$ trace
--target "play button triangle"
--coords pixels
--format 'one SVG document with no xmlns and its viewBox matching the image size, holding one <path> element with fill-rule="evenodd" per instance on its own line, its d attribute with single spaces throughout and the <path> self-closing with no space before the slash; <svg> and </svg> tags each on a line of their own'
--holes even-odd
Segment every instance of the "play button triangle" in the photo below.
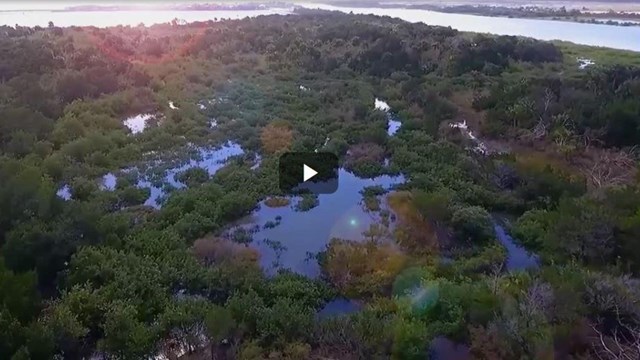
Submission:
<svg viewBox="0 0 640 360">
<path fill-rule="evenodd" d="M 312 178 L 318 174 L 318 172 L 313 169 L 305 164 L 303 164 L 303 181 L 305 182 Z"/>
</svg>

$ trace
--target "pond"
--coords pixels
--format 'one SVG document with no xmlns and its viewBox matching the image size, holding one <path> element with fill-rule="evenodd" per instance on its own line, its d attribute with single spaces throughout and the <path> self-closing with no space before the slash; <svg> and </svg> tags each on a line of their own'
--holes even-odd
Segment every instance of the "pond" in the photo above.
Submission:
<svg viewBox="0 0 640 360">
<path fill-rule="evenodd" d="M 260 227 L 252 236 L 252 246 L 261 253 L 261 266 L 270 274 L 281 268 L 287 268 L 312 278 L 319 276 L 320 269 L 313 255 L 324 250 L 332 238 L 355 240 L 363 240 L 362 232 L 369 229 L 370 225 L 379 222 L 379 212 L 368 212 L 363 208 L 361 190 L 368 186 L 380 185 L 388 190 L 394 186 L 404 183 L 405 179 L 402 175 L 392 176 L 386 175 L 367 179 L 361 178 L 344 169 L 339 169 L 339 188 L 335 193 L 318 195 L 318 205 L 307 211 L 296 211 L 294 208 L 297 198 L 291 199 L 293 203 L 285 207 L 268 207 L 264 203 L 245 220 L 242 228 Z M 269 222 L 280 224 L 271 228 L 263 227 Z"/>
</svg>

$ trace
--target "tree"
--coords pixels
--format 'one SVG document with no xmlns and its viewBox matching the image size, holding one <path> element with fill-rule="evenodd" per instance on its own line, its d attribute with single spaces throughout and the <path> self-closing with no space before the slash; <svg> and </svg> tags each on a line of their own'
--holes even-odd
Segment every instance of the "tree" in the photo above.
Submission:
<svg viewBox="0 0 640 360">
<path fill-rule="evenodd" d="M 4 147 L 8 143 L 12 140 L 16 133 L 22 132 L 30 135 L 37 139 L 44 139 L 50 132 L 53 128 L 53 121 L 40 113 L 24 107 L 12 108 L 4 110 L 0 110 L 0 146 Z"/>
<path fill-rule="evenodd" d="M 442 189 L 435 192 L 429 193 L 421 191 L 414 191 L 412 198 L 414 203 L 419 212 L 428 219 L 440 223 L 449 221 L 452 215 L 452 205 L 454 204 L 453 197 L 453 192 L 449 189 Z"/>
<path fill-rule="evenodd" d="M 232 341 L 232 338 L 236 328 L 236 324 L 230 311 L 224 307 L 213 305 L 206 314 L 204 321 L 207 331 L 211 348 L 211 360 L 223 360 L 227 359 L 227 352 Z"/>
<path fill-rule="evenodd" d="M 457 237 L 461 240 L 473 243 L 480 243 L 488 241 L 491 239 L 495 238 L 495 232 L 493 228 L 493 224 L 490 216 L 486 210 L 478 206 L 472 206 L 470 207 L 462 207 L 454 211 L 451 221 L 451 225 L 455 232 Z"/>
<path fill-rule="evenodd" d="M 538 249 L 542 248 L 545 234 L 548 230 L 548 225 L 549 221 L 552 216 L 548 216 L 548 212 L 545 210 L 538 210 L 534 209 L 526 212 L 521 216 L 518 219 L 513 228 L 513 236 L 525 245 L 529 249 Z"/>
<path fill-rule="evenodd" d="M 275 300 L 272 306 L 265 308 L 258 319 L 257 326 L 257 333 L 264 342 L 268 344 L 285 344 L 297 340 L 307 339 L 308 335 L 308 329 L 312 328 L 314 314 L 313 310 L 301 303 L 285 298 L 280 298 Z"/>
<path fill-rule="evenodd" d="M 74 356 L 79 357 L 81 352 L 81 345 L 83 339 L 90 331 L 81 324 L 77 317 L 71 309 L 63 304 L 57 302 L 52 308 L 45 318 L 45 323 L 51 334 L 54 334 L 54 341 L 56 345 L 56 350 L 68 356 Z"/>
<path fill-rule="evenodd" d="M 153 328 L 143 323 L 138 320 L 138 313 L 132 305 L 121 303 L 113 303 L 105 315 L 104 332 L 104 338 L 99 342 L 98 347 L 102 350 L 111 355 L 121 359 L 140 359 L 153 354 L 154 347 L 157 337 L 157 331 Z"/>
<path fill-rule="evenodd" d="M 203 338 L 206 334 L 206 324 L 205 317 L 208 313 L 210 305 L 205 299 L 191 298 L 188 295 L 176 302 L 169 305 L 161 315 L 160 325 L 164 331 L 164 341 L 167 354 L 170 358 L 178 356 L 183 352 L 190 354 L 202 348 L 203 344 Z"/>
<path fill-rule="evenodd" d="M 332 239 L 321 262 L 323 271 L 327 275 L 331 282 L 344 295 L 351 298 L 355 297 L 359 298 L 385 294 L 389 291 L 394 280 L 405 264 L 407 260 L 406 256 L 389 244 L 379 245 L 371 242 L 359 243 L 336 239 Z"/>
<path fill-rule="evenodd" d="M 198 167 L 194 167 L 184 171 L 180 173 L 176 176 L 176 180 L 181 182 L 190 187 L 194 187 L 206 182 L 209 180 L 209 174 L 206 169 Z"/>
<path fill-rule="evenodd" d="M 637 303 L 637 299 L 640 292 L 640 284 L 637 279 L 633 279 L 628 276 L 614 277 L 609 275 L 597 273 L 589 273 L 586 278 L 586 287 L 584 295 L 585 300 L 595 319 L 590 322 L 589 326 L 593 331 L 591 338 L 591 348 L 596 358 L 605 360 L 622 359 L 637 359 L 640 354 L 640 318 Z"/>
<path fill-rule="evenodd" d="M 503 305 L 502 313 L 491 326 L 497 326 L 499 330 L 513 345 L 514 352 L 520 356 L 533 357 L 543 356 L 553 350 L 551 322 L 555 297 L 554 291 L 550 284 L 534 280 L 529 286 L 521 291 L 518 299 L 508 298 Z"/>
<path fill-rule="evenodd" d="M 22 334 L 21 335 L 22 330 L 21 325 L 16 318 L 11 315 L 6 309 L 0 309 L 0 355 L 3 358 L 9 359 L 20 347 L 23 341 Z"/>
<path fill-rule="evenodd" d="M 1 159 L 0 160 L 0 179 L 3 185 L 0 191 L 0 244 L 13 226 L 36 217 L 43 220 L 51 219 L 58 205 L 52 181 L 39 168 Z"/>
<path fill-rule="evenodd" d="M 616 249 L 614 233 L 615 227 L 611 212 L 603 206 L 592 200 L 586 199 L 560 201 L 557 211 L 550 215 L 551 219 L 545 239 L 545 243 L 551 251 L 556 257 L 561 256 L 572 257 L 589 264 L 602 265 L 609 262 Z"/>
<path fill-rule="evenodd" d="M 253 195 L 238 191 L 226 193 L 218 202 L 219 212 L 222 218 L 229 220 L 236 219 L 250 212 L 256 205 L 256 200 Z"/>
<path fill-rule="evenodd" d="M 92 86 L 81 72 L 75 71 L 69 71 L 62 74 L 58 79 L 56 88 L 62 102 L 65 103 L 71 103 L 73 100 L 80 99 L 91 94 L 93 90 Z"/>
<path fill-rule="evenodd" d="M 471 338 L 470 351 L 474 358 L 480 360 L 506 360 L 515 358 L 510 349 L 510 345 L 507 340 L 505 334 L 504 335 L 494 323 L 486 327 L 478 326 L 470 327 L 470 334 Z"/>
<path fill-rule="evenodd" d="M 40 305 L 39 295 L 37 291 L 37 280 L 35 272 L 28 272 L 16 274 L 8 270 L 4 265 L 4 261 L 0 258 L 0 309 L 4 310 L 22 324 L 27 324 L 38 314 Z"/>
<path fill-rule="evenodd" d="M 394 337 L 392 349 L 392 358 L 397 359 L 420 360 L 428 357 L 428 348 L 430 337 L 426 324 L 416 319 L 404 319 L 400 318 L 395 322 Z"/>
<path fill-rule="evenodd" d="M 265 152 L 270 153 L 275 153 L 285 151 L 291 147 L 293 140 L 293 132 L 290 127 L 286 122 L 281 122 L 275 121 L 270 123 L 262 129 L 262 132 L 260 137 L 262 142 L 262 146 Z"/>
</svg>

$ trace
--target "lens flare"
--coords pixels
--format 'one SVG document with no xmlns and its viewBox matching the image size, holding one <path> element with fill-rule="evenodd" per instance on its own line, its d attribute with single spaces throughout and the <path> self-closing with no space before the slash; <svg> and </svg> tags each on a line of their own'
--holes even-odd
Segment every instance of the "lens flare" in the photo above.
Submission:
<svg viewBox="0 0 640 360">
<path fill-rule="evenodd" d="M 411 307 L 412 311 L 420 313 L 425 311 L 436 305 L 440 296 L 440 287 L 438 281 L 430 279 L 432 276 L 427 269 L 420 267 L 413 267 L 406 269 L 397 276 L 393 285 L 393 293 L 399 300 L 408 302 Z"/>
</svg>

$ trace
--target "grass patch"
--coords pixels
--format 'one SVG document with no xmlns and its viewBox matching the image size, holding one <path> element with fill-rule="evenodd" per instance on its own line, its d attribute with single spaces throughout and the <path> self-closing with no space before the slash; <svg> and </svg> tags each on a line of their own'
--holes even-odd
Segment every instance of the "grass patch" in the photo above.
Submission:
<svg viewBox="0 0 640 360">
<path fill-rule="evenodd" d="M 438 248 L 438 238 L 434 227 L 418 210 L 413 202 L 412 193 L 405 191 L 400 191 L 389 194 L 388 198 L 388 203 L 390 208 L 397 217 L 398 223 L 395 229 L 395 238 L 397 243 L 401 246 L 413 252 L 420 251 L 432 252 Z"/>
<path fill-rule="evenodd" d="M 271 197 L 267 199 L 264 202 L 267 207 L 274 208 L 284 207 L 289 205 L 291 200 L 285 197 Z"/>
<path fill-rule="evenodd" d="M 560 41 L 554 41 L 554 44 L 560 48 L 565 57 L 565 63 L 572 64 L 577 68 L 577 63 L 576 58 L 581 57 L 587 58 L 595 61 L 596 66 L 602 65 L 606 66 L 619 65 L 640 66 L 640 53 L 633 51 L 613 49 L 609 48 L 580 45 L 568 42 Z"/>
</svg>

